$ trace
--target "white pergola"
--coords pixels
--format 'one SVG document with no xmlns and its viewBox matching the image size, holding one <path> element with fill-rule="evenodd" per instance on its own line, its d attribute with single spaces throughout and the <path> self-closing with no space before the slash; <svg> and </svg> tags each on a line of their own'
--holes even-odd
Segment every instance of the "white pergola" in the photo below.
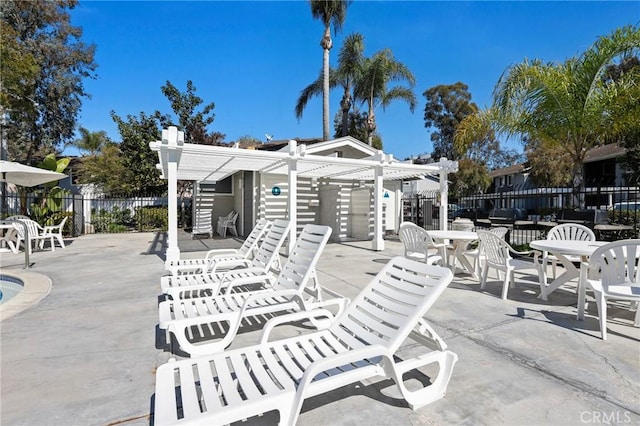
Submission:
<svg viewBox="0 0 640 426">
<path fill-rule="evenodd" d="M 391 155 L 387 155 L 380 151 L 372 157 L 363 159 L 338 158 L 307 154 L 305 145 L 297 146 L 296 141 L 289 141 L 289 152 L 275 152 L 184 143 L 184 133 L 172 126 L 162 131 L 162 140 L 149 143 L 151 149 L 158 152 L 159 162 L 158 167 L 161 171 L 162 177 L 168 181 L 168 243 L 166 261 L 179 260 L 180 252 L 177 242 L 177 180 L 186 180 L 212 182 L 219 181 L 239 171 L 250 171 L 288 176 L 289 197 L 287 201 L 289 218 L 292 223 L 297 223 L 297 177 L 322 178 L 351 181 L 372 181 L 374 185 L 374 236 L 372 244 L 372 250 L 384 250 L 384 243 L 382 225 L 382 185 L 384 180 L 406 180 L 430 174 L 439 175 L 441 192 L 440 223 L 441 229 L 446 229 L 447 221 L 447 177 L 448 173 L 457 171 L 457 162 L 442 159 L 437 163 L 418 165 L 396 162 Z M 292 226 L 289 238 L 291 249 L 296 238 L 296 226 Z"/>
</svg>

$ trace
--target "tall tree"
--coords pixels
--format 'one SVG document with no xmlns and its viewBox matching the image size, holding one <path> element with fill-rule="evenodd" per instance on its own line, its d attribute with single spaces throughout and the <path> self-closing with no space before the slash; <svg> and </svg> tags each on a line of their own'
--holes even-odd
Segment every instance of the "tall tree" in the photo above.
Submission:
<svg viewBox="0 0 640 426">
<path fill-rule="evenodd" d="M 73 138 L 82 98 L 88 96 L 82 83 L 84 78 L 92 78 L 97 65 L 94 61 L 95 46 L 85 44 L 81 41 L 82 29 L 71 25 L 69 11 L 77 5 L 77 0 L 33 1 L 8 0 L 0 3 L 0 11 L 2 22 L 2 73 L 8 71 L 8 77 L 1 86 L 2 96 L 0 100 L 8 118 L 9 158 L 25 161 L 30 160 L 37 154 L 49 153 Z M 12 62 L 11 58 L 17 58 L 19 62 Z"/>
<path fill-rule="evenodd" d="M 635 89 L 640 83 L 634 74 L 618 80 L 602 78 L 605 71 L 617 58 L 635 54 L 640 50 L 640 28 L 632 26 L 627 26 L 613 31 L 610 35 L 601 37 L 590 47 L 578 57 L 568 59 L 563 63 L 544 63 L 540 60 L 526 61 L 509 67 L 501 77 L 494 91 L 495 124 L 498 129 L 511 135 L 527 135 L 541 143 L 561 146 L 571 157 L 572 167 L 573 205 L 584 206 L 583 192 L 584 186 L 583 164 L 586 152 L 591 148 L 606 141 L 616 128 L 611 121 L 612 117 L 637 122 L 637 115 L 634 120 L 618 109 L 620 104 L 629 98 L 629 93 L 638 93 Z"/>
<path fill-rule="evenodd" d="M 149 142 L 161 139 L 162 122 L 168 122 L 169 118 L 165 116 L 147 115 L 141 111 L 139 117 L 128 115 L 125 121 L 112 110 L 111 115 L 118 128 L 122 141 L 119 145 L 124 174 L 117 179 L 125 179 L 128 183 L 127 187 L 131 194 L 138 194 L 153 195 L 166 193 L 166 183 L 160 179 L 160 175 L 156 167 L 158 160 L 158 155 L 149 148 Z"/>
<path fill-rule="evenodd" d="M 408 67 L 395 59 L 390 49 L 383 49 L 364 61 L 362 74 L 356 83 L 354 91 L 355 99 L 361 101 L 367 105 L 368 144 L 372 145 L 373 136 L 377 128 L 375 116 L 375 111 L 378 106 L 382 106 L 383 110 L 393 102 L 400 100 L 408 103 L 411 112 L 415 110 L 416 100 L 413 90 L 415 83 L 415 77 Z M 401 85 L 408 82 L 408 86 Z"/>
<path fill-rule="evenodd" d="M 437 159 L 444 157 L 454 160 L 462 158 L 461 152 L 466 152 L 466 148 L 456 150 L 454 138 L 457 128 L 465 118 L 472 115 L 478 111 L 477 105 L 471 101 L 471 94 L 468 90 L 468 86 L 460 81 L 454 84 L 434 86 L 423 93 L 426 99 L 424 118 L 426 128 L 435 128 L 430 137 L 433 144 L 432 158 Z"/>
<path fill-rule="evenodd" d="M 352 0 L 310 0 L 310 4 L 313 18 L 321 20 L 324 26 L 324 32 L 320 44 L 323 50 L 323 140 L 329 140 L 330 136 L 329 101 L 329 92 L 330 88 L 329 77 L 330 68 L 329 61 L 329 54 L 333 44 L 331 36 L 331 28 L 333 27 L 334 33 L 340 31 L 345 21 L 347 9 Z"/>
<path fill-rule="evenodd" d="M 370 137 L 367 122 L 367 113 L 359 111 L 358 109 L 354 109 L 354 111 L 350 112 L 347 122 L 348 127 L 346 134 L 355 138 L 361 141 L 366 141 Z M 334 121 L 335 137 L 341 137 L 345 132 L 343 126 L 344 126 L 344 122 L 341 111 L 336 116 Z M 378 150 L 383 150 L 383 140 L 379 133 L 374 133 L 371 138 L 372 142 L 371 146 Z"/>
<path fill-rule="evenodd" d="M 338 136 L 347 136 L 350 127 L 348 122 L 353 102 L 353 89 L 357 80 L 361 77 L 364 60 L 364 37 L 357 32 L 346 37 L 338 57 L 338 65 L 336 69 L 330 69 L 330 78 L 329 85 L 330 89 L 340 86 L 343 88 L 343 95 L 340 103 L 341 109 L 340 117 L 342 118 L 341 132 Z M 324 74 L 321 70 L 319 77 L 302 91 L 297 101 L 295 109 L 296 117 L 300 119 L 307 104 L 310 98 L 322 94 L 324 85 Z"/>
<path fill-rule="evenodd" d="M 212 102 L 203 106 L 202 111 L 195 111 L 203 102 L 202 98 L 195 94 L 196 88 L 192 81 L 188 80 L 186 84 L 186 93 L 181 93 L 169 80 L 161 88 L 162 92 L 169 101 L 172 109 L 178 120 L 178 127 L 182 129 L 185 133 L 185 141 L 192 143 L 207 143 L 207 127 L 212 124 L 215 118 L 213 111 L 216 105 Z M 168 123 L 170 126 L 174 123 Z"/>
</svg>

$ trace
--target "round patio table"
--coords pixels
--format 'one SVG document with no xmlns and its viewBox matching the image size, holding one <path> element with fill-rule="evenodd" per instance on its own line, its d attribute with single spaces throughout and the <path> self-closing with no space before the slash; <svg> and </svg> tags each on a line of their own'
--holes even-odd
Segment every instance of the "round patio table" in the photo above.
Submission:
<svg viewBox="0 0 640 426">
<path fill-rule="evenodd" d="M 464 252 L 470 242 L 478 239 L 477 233 L 470 231 L 445 230 L 426 231 L 434 240 L 452 240 L 454 259 L 453 265 L 449 265 L 454 273 L 456 269 L 456 260 L 460 262 L 464 269 L 471 274 L 475 276 L 475 269 L 464 255 Z"/>
<path fill-rule="evenodd" d="M 584 315 L 584 309 L 586 293 L 586 282 L 588 259 L 596 249 L 608 243 L 601 241 L 552 240 L 534 240 L 529 243 L 530 247 L 538 250 L 547 251 L 556 256 L 561 262 L 565 268 L 565 272 L 559 276 L 551 283 L 543 288 L 540 296 L 543 300 L 547 300 L 548 295 L 559 288 L 563 284 L 572 279 L 579 278 L 578 283 L 578 294 L 577 319 L 582 320 Z M 580 265 L 580 270 L 566 257 L 571 255 L 576 256 L 580 256 L 581 260 Z M 542 282 L 546 284 L 546 269 L 542 267 Z"/>
</svg>

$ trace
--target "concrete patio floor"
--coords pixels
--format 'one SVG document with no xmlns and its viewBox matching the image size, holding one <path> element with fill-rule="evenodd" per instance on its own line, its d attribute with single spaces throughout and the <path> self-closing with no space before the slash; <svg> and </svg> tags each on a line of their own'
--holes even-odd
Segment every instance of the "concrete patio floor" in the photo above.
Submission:
<svg viewBox="0 0 640 426">
<path fill-rule="evenodd" d="M 477 424 L 535 425 L 640 424 L 640 329 L 632 328 L 633 312 L 610 308 L 608 341 L 600 340 L 596 309 L 590 294 L 585 322 L 575 320 L 577 297 L 571 284 L 552 294 L 546 303 L 536 297 L 539 291 L 536 282 L 519 280 L 506 302 L 499 298 L 501 285 L 493 277 L 484 292 L 469 275 L 459 274 L 425 317 L 459 358 L 445 398 L 418 410 L 409 409 L 390 380 L 357 383 L 305 401 L 299 421 L 300 425 L 430 425 Z M 157 306 L 159 298 L 159 278 L 163 273 L 163 235 L 150 233 L 104 235 L 88 235 L 68 240 L 68 248 L 33 253 L 31 273 L 43 274 L 52 280 L 51 292 L 38 303 L 0 322 L 1 366 L 0 424 L 4 425 L 153 425 L 152 410 L 156 368 L 171 357 L 163 341 L 164 333 L 157 333 Z M 402 254 L 402 245 L 396 240 L 387 240 L 384 252 L 369 251 L 370 241 L 328 245 L 319 261 L 318 274 L 321 285 L 353 298 L 391 257 Z M 209 247 L 238 247 L 241 243 L 233 239 L 193 239 L 181 232 L 179 246 L 193 256 Z M 21 273 L 24 256 L 3 253 L 0 258 L 3 273 Z M 254 343 L 258 332 L 240 334 L 233 347 Z M 401 348 L 400 356 L 413 354 L 421 348 L 410 342 Z"/>
</svg>

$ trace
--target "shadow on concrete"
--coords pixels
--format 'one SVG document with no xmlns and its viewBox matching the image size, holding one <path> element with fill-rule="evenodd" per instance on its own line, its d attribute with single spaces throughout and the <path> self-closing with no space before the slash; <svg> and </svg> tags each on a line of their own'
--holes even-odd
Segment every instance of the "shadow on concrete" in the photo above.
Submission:
<svg viewBox="0 0 640 426">
<path fill-rule="evenodd" d="M 165 255 L 167 247 L 167 233 L 163 232 L 155 232 L 154 237 L 146 251 L 141 254 L 146 255 L 157 255 L 161 260 L 166 260 Z"/>
</svg>

